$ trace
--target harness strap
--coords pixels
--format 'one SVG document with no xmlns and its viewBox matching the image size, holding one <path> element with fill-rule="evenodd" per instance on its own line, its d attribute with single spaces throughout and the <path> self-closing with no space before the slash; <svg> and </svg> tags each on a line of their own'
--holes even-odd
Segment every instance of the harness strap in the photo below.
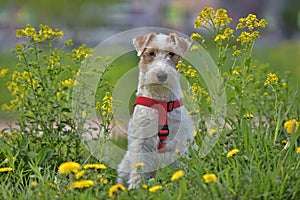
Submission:
<svg viewBox="0 0 300 200">
<path fill-rule="evenodd" d="M 138 96 L 136 100 L 134 106 L 134 107 L 137 105 L 141 105 L 157 109 L 158 111 L 158 137 L 159 135 L 158 152 L 161 153 L 169 151 L 166 147 L 166 141 L 168 137 L 169 133 L 168 120 L 167 113 L 172 111 L 174 109 L 179 107 L 183 105 L 181 99 L 173 101 L 164 101 L 156 100 L 146 97 L 142 96 Z"/>
</svg>

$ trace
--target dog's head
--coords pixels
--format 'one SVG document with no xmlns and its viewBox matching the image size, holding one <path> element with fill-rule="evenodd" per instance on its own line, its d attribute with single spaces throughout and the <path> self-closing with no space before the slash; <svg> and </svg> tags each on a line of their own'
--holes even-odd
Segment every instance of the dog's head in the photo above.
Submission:
<svg viewBox="0 0 300 200">
<path fill-rule="evenodd" d="M 166 88 L 174 93 L 178 90 L 180 90 L 179 79 L 179 75 L 176 68 L 178 61 L 182 58 L 189 48 L 191 43 L 187 39 L 180 37 L 173 33 L 168 34 L 170 35 L 151 33 L 150 34 L 139 36 L 134 39 L 133 42 L 137 52 L 137 55 L 140 56 L 140 65 L 139 63 L 140 71 L 139 84 L 142 89 L 152 87 L 150 88 L 156 87 L 156 91 L 158 87 L 162 87 Z"/>
</svg>

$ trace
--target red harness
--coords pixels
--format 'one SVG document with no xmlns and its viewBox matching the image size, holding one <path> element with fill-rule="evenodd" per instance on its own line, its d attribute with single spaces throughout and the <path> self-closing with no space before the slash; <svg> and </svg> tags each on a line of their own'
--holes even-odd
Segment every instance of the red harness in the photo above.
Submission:
<svg viewBox="0 0 300 200">
<path fill-rule="evenodd" d="M 166 141 L 169 134 L 168 120 L 167 113 L 167 112 L 171 112 L 174 109 L 179 107 L 183 105 L 181 99 L 173 101 L 161 101 L 152 99 L 147 97 L 139 96 L 136 100 L 134 106 L 137 105 L 141 105 L 157 109 L 158 111 L 158 133 L 159 139 L 158 148 L 157 148 L 159 153 L 163 153 L 169 151 L 166 147 Z"/>
</svg>

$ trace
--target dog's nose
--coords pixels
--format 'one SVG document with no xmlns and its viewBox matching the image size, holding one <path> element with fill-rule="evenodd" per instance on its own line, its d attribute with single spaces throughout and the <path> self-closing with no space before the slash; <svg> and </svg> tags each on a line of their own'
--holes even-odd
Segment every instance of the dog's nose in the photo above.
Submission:
<svg viewBox="0 0 300 200">
<path fill-rule="evenodd" d="M 167 76 L 169 76 L 164 72 L 158 72 L 156 76 L 157 76 L 157 79 L 161 82 L 163 82 L 167 80 Z"/>
</svg>

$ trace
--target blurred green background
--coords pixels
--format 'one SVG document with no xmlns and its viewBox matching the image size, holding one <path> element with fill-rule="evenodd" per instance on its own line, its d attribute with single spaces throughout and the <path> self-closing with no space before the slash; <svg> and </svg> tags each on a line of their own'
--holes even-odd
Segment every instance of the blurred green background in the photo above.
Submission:
<svg viewBox="0 0 300 200">
<path fill-rule="evenodd" d="M 264 18 L 269 22 L 268 27 L 262 34 L 262 38 L 257 41 L 254 52 L 254 57 L 263 63 L 268 63 L 274 72 L 283 71 L 290 71 L 292 84 L 295 86 L 300 83 L 300 35 L 299 31 L 300 23 L 300 0 L 277 0 L 275 4 L 273 0 L 158 0 L 71 0 L 53 0 L 49 1 L 45 0 L 0 0 L 0 69 L 7 68 L 11 71 L 15 70 L 16 59 L 11 52 L 16 43 L 22 42 L 24 40 L 15 37 L 15 33 L 16 29 L 24 28 L 28 23 L 37 28 L 41 24 L 46 24 L 53 28 L 58 28 L 65 32 L 64 40 L 72 39 L 77 46 L 85 42 L 91 49 L 110 36 L 117 33 L 130 29 L 140 27 L 161 27 L 170 28 L 184 33 L 188 35 L 194 31 L 193 27 L 193 23 L 197 16 L 198 12 L 202 10 L 205 6 L 211 6 L 216 9 L 225 7 L 235 24 L 239 18 L 245 16 L 249 13 L 254 13 L 260 18 Z M 0 105 L 9 101 L 10 97 L 5 85 L 5 81 L 1 78 L 0 83 Z M 0 110 L 0 124 L 8 115 Z"/>
</svg>

